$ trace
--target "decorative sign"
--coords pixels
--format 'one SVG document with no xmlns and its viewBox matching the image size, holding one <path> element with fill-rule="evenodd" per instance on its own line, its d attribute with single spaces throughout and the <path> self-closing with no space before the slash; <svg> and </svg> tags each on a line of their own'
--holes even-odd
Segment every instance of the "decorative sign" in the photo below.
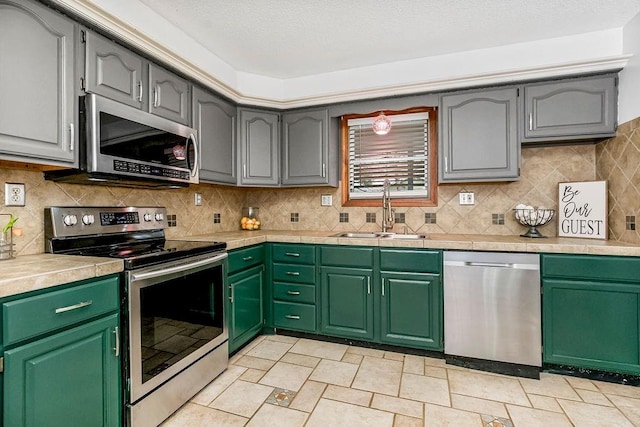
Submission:
<svg viewBox="0 0 640 427">
<path fill-rule="evenodd" d="M 607 181 L 589 181 L 587 182 L 571 182 L 559 184 L 558 223 L 558 237 L 576 237 L 598 239 L 606 239 L 608 227 L 607 222 Z"/>
</svg>

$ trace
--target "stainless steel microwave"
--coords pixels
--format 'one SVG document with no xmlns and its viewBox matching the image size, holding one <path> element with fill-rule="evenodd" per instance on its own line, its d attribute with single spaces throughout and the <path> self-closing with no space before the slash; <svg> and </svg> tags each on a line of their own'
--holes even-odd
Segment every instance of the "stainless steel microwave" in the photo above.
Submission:
<svg viewBox="0 0 640 427">
<path fill-rule="evenodd" d="M 151 188 L 174 188 L 199 183 L 199 148 L 195 130 L 186 126 L 94 94 L 88 94 L 81 98 L 80 107 L 79 169 L 58 170 L 45 172 L 45 178 L 61 182 Z"/>
</svg>

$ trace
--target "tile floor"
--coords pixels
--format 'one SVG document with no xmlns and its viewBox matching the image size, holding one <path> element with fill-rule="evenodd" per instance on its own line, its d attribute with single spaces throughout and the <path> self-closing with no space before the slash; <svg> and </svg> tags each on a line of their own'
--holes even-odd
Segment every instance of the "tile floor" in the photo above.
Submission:
<svg viewBox="0 0 640 427">
<path fill-rule="evenodd" d="M 444 360 L 276 335 L 259 337 L 231 358 L 229 368 L 164 423 L 163 427 L 196 426 L 273 426 L 284 427 L 379 426 L 400 427 L 411 426 L 544 427 L 583 426 L 640 426 L 640 388 L 551 374 L 542 374 L 540 380 L 518 378 L 470 370 L 445 364 Z"/>
</svg>

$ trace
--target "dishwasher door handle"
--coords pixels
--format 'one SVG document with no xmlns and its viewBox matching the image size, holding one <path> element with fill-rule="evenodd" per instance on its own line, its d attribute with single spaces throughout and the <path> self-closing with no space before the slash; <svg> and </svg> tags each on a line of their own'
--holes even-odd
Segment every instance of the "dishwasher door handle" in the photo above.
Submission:
<svg viewBox="0 0 640 427">
<path fill-rule="evenodd" d="M 468 266 L 487 267 L 508 268 L 514 268 L 514 264 L 506 263 L 502 263 L 480 262 L 464 262 L 464 265 Z"/>
</svg>

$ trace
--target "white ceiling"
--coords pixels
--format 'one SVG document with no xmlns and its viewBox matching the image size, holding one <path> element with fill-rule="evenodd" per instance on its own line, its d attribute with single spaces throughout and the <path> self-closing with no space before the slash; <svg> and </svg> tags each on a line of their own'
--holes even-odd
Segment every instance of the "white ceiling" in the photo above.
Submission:
<svg viewBox="0 0 640 427">
<path fill-rule="evenodd" d="M 354 0 L 139 0 L 238 71 L 282 79 L 313 75 L 399 61 L 547 39 L 622 27 L 640 11 L 640 0 Z"/>
</svg>

